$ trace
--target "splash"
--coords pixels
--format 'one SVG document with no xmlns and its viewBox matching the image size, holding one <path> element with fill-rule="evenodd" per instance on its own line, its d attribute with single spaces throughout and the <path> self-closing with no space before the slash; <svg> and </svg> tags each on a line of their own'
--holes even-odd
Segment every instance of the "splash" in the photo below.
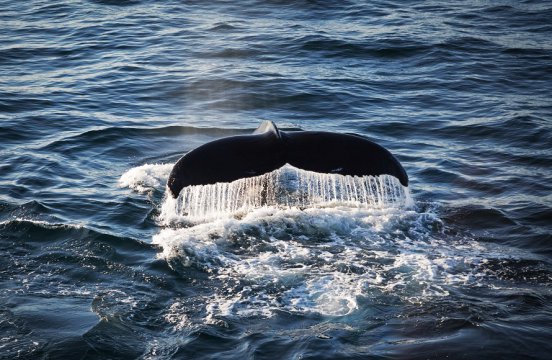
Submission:
<svg viewBox="0 0 552 360">
<path fill-rule="evenodd" d="M 118 182 L 119 187 L 127 187 L 141 193 L 145 193 L 155 188 L 159 188 L 166 183 L 169 174 L 174 164 L 146 164 L 141 166 L 132 168 L 124 173 L 120 178 Z"/>
<path fill-rule="evenodd" d="M 153 237 L 153 243 L 161 247 L 159 257 L 167 260 L 172 268 L 186 277 L 198 271 L 207 275 L 215 291 L 204 299 L 207 322 L 225 318 L 254 316 L 271 317 L 281 311 L 304 314 L 312 313 L 327 316 L 348 316 L 371 302 L 415 303 L 449 295 L 449 288 L 468 282 L 477 270 L 478 258 L 471 247 L 465 253 L 432 236 L 432 230 L 440 221 L 434 216 L 394 207 L 380 208 L 353 208 L 345 206 L 297 208 L 264 207 L 253 210 L 238 218 L 232 217 L 220 218 L 186 227 L 166 227 Z"/>
<path fill-rule="evenodd" d="M 441 220 L 431 212 L 418 212 L 408 190 L 393 176 L 359 177 L 317 173 L 301 170 L 288 165 L 270 173 L 233 182 L 184 188 L 177 199 L 167 196 L 163 199 L 158 220 L 162 228 L 151 240 L 161 248 L 159 256 L 184 277 L 193 276 L 197 271 L 206 274 L 208 283 L 216 289 L 203 297 L 205 321 L 215 323 L 227 317 L 272 316 L 280 311 L 305 314 L 312 313 L 328 316 L 349 316 L 372 302 L 418 303 L 437 297 L 447 297 L 451 288 L 477 282 L 484 259 L 479 254 L 485 252 L 469 243 L 464 251 L 461 243 L 449 244 L 441 239 Z M 146 165 L 122 175 L 132 189 L 161 190 L 170 170 L 171 165 Z M 178 327 L 189 323 L 191 313 L 168 317 Z"/>
<path fill-rule="evenodd" d="M 183 189 L 176 200 L 167 199 L 162 209 L 161 218 L 167 220 L 185 216 L 188 220 L 194 220 L 219 218 L 238 213 L 246 213 L 263 206 L 271 206 L 309 208 L 315 206 L 347 205 L 347 206 L 368 208 L 396 206 L 397 207 L 411 207 L 413 203 L 407 187 L 403 187 L 395 177 L 387 175 L 375 176 L 347 176 L 307 171 L 287 165 L 279 169 L 260 176 L 242 179 L 229 183 L 220 183 L 209 185 L 190 186 Z"/>
<path fill-rule="evenodd" d="M 502 263 L 504 256 L 510 257 L 512 252 L 501 250 L 497 253 L 468 237 L 451 239 L 444 234 L 442 221 L 431 207 L 425 209 L 415 206 L 408 189 L 391 176 L 359 177 L 315 173 L 286 166 L 274 172 L 225 184 L 186 187 L 177 199 L 167 196 L 161 201 L 158 221 L 161 229 L 151 240 L 160 247 L 159 258 L 163 258 L 177 272 L 212 289 L 192 300 L 187 298 L 177 299 L 165 318 L 178 330 L 201 323 L 218 324 L 229 318 L 259 316 L 268 318 L 282 312 L 340 317 L 349 316 L 381 304 L 421 304 L 450 296 L 460 288 L 486 286 L 486 278 L 496 273 L 488 264 Z M 162 192 L 173 165 L 146 165 L 130 170 L 121 177 L 120 184 L 141 192 Z"/>
</svg>

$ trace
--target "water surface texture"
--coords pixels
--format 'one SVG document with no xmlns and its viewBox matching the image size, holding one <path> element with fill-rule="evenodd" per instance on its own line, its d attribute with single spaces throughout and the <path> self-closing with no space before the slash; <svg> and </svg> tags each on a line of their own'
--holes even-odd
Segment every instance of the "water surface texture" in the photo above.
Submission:
<svg viewBox="0 0 552 360">
<path fill-rule="evenodd" d="M 294 1 L 0 0 L 0 359 L 472 359 L 479 358 L 548 359 L 552 350 L 552 3 L 548 1 L 461 1 Z M 384 192 L 382 185 L 396 186 L 392 180 L 325 178 L 291 169 L 267 176 L 293 195 L 299 185 L 308 190 L 299 201 L 259 203 L 253 193 L 235 207 L 237 195 L 212 197 L 224 187 L 186 191 L 195 208 L 166 197 L 165 184 L 173 164 L 187 151 L 219 137 L 250 133 L 264 120 L 272 120 L 283 130 L 319 130 L 362 135 L 388 148 L 401 162 L 410 176 L 410 187 Z M 341 198 L 324 185 L 349 184 L 355 192 Z M 374 184 L 373 193 L 358 190 L 363 183 Z"/>
</svg>

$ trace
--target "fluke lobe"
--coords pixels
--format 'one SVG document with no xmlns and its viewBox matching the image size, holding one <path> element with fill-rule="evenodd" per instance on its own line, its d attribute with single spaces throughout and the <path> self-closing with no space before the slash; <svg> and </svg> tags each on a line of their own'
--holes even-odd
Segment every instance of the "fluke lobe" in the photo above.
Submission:
<svg viewBox="0 0 552 360">
<path fill-rule="evenodd" d="M 234 181 L 243 178 L 258 176 L 277 169 L 287 164 L 305 170 L 317 172 L 356 176 L 370 175 L 375 176 L 386 174 L 396 177 L 403 186 L 408 186 L 408 176 L 399 161 L 385 148 L 362 137 L 356 135 L 314 131 L 279 131 L 272 121 L 264 121 L 252 134 L 227 137 L 207 143 L 189 152 L 179 159 L 171 171 L 167 184 L 172 196 L 176 198 L 184 187 L 194 185 L 203 185 Z"/>
</svg>

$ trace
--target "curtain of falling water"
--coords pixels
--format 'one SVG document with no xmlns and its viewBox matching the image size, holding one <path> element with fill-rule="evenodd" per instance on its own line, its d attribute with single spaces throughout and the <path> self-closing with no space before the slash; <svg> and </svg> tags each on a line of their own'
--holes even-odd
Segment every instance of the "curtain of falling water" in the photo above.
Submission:
<svg viewBox="0 0 552 360">
<path fill-rule="evenodd" d="M 396 177 L 387 175 L 375 176 L 347 176 L 306 171 L 287 165 L 277 170 L 260 176 L 242 179 L 229 183 L 220 183 L 209 185 L 190 186 L 183 189 L 174 204 L 174 210 L 178 215 L 193 218 L 213 218 L 265 206 L 310 207 L 319 205 L 340 204 L 346 204 L 350 206 L 365 207 L 410 206 L 412 201 L 407 187 L 402 186 Z"/>
</svg>

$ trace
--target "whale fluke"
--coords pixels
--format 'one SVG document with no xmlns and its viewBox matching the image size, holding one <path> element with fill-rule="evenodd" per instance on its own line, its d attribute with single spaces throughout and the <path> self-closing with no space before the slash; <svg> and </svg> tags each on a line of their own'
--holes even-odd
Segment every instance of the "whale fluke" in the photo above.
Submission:
<svg viewBox="0 0 552 360">
<path fill-rule="evenodd" d="M 243 178 L 258 176 L 277 169 L 287 164 L 305 170 L 324 173 L 358 176 L 376 176 L 385 174 L 395 176 L 403 186 L 408 186 L 408 176 L 400 163 L 387 149 L 365 138 L 355 135 L 313 131 L 295 131 L 287 132 L 279 131 L 273 122 L 265 120 L 253 134 L 228 137 L 209 142 L 189 152 L 179 159 L 171 171 L 167 184 L 172 196 L 176 198 L 184 187 L 194 185 L 203 185 L 234 181 Z"/>
</svg>

